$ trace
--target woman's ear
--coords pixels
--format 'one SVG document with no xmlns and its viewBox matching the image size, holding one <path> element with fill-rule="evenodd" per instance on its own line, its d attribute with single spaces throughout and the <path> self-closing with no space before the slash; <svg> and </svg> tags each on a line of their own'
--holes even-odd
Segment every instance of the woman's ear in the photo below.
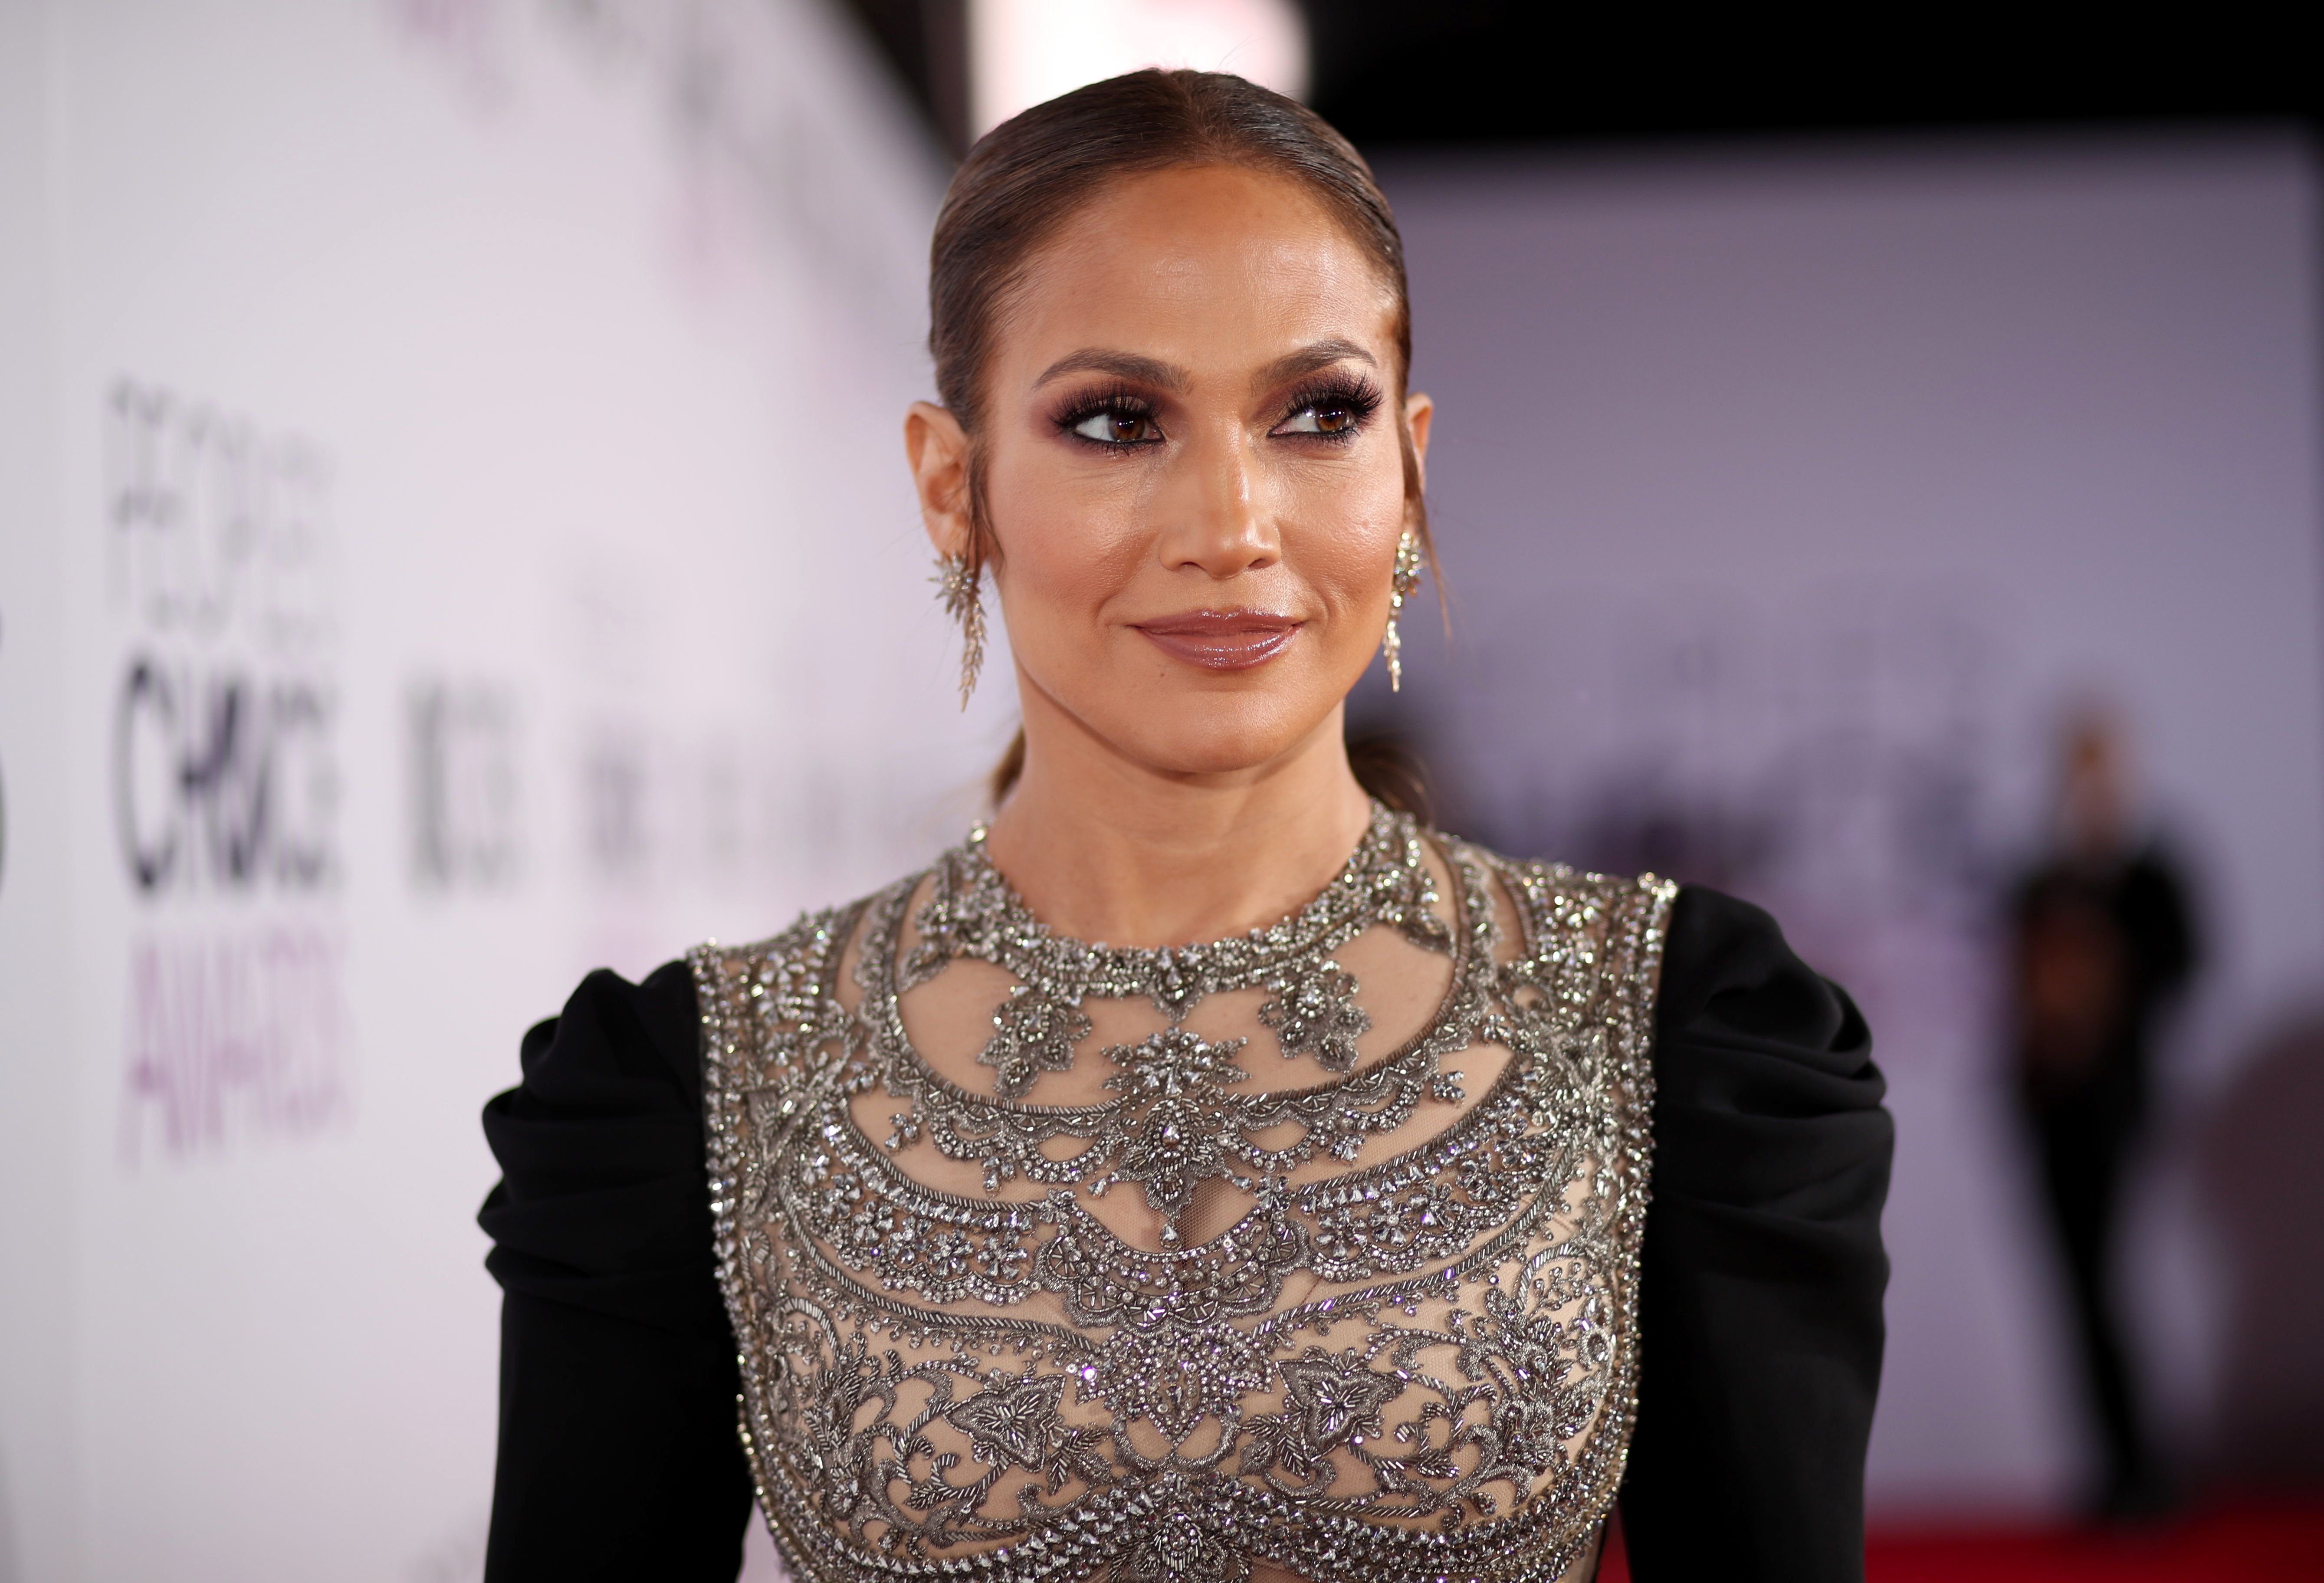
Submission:
<svg viewBox="0 0 2324 1583">
<path fill-rule="evenodd" d="M 945 408 L 918 400 L 908 409 L 904 428 L 905 445 L 918 492 L 926 532 L 940 556 L 957 557 L 965 554 L 971 540 L 972 524 L 968 482 L 968 437 L 956 418 Z"/>
<path fill-rule="evenodd" d="M 1423 486 L 1425 490 L 1425 465 L 1434 411 L 1433 399 L 1425 393 L 1413 393 L 1405 401 L 1406 425 L 1410 436 L 1416 466 L 1421 471 Z"/>
</svg>

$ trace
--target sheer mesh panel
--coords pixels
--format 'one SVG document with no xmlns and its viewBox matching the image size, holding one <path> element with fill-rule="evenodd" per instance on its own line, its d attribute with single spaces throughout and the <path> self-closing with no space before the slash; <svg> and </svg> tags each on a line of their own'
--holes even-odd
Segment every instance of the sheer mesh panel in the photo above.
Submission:
<svg viewBox="0 0 2324 1583">
<path fill-rule="evenodd" d="M 825 1583 L 874 1577 L 1289 1580 L 1586 1578 L 1623 1465 L 1634 1392 L 1636 1255 L 1645 1201 L 1651 1003 L 1672 887 L 1507 862 L 1381 811 L 1340 879 L 1298 915 L 1245 937 L 1169 952 L 1115 951 L 1044 930 L 970 841 L 926 873 L 757 946 L 698 951 L 723 1280 L 744 1358 L 742 1426 L 774 1537 L 798 1576 Z"/>
</svg>

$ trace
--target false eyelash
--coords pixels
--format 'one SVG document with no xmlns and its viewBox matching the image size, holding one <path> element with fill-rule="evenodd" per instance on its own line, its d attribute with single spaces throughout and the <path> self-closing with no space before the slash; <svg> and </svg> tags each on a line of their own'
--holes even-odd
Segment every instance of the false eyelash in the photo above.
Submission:
<svg viewBox="0 0 2324 1583">
<path fill-rule="evenodd" d="M 1353 425 L 1340 433 L 1308 437 L 1337 441 L 1353 437 L 1378 410 L 1384 398 L 1379 386 L 1366 376 L 1343 373 L 1322 376 L 1299 388 L 1286 400 L 1277 424 L 1313 408 L 1339 407 L 1349 410 L 1356 419 Z"/>
<path fill-rule="evenodd" d="M 1127 386 L 1119 385 L 1082 393 L 1054 417 L 1053 421 L 1060 431 L 1068 435 L 1082 423 L 1101 413 L 1116 413 L 1152 419 L 1157 417 L 1157 406 L 1142 393 Z M 1125 442 L 1093 440 L 1088 443 L 1123 449 Z"/>
</svg>

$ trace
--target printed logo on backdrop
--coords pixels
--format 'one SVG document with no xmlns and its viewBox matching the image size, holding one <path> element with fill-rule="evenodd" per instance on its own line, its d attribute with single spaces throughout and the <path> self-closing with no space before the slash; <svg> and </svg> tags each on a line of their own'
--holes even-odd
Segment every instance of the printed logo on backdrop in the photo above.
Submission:
<svg viewBox="0 0 2324 1583">
<path fill-rule="evenodd" d="M 254 1143 L 308 1137 L 348 1118 L 352 1103 L 351 1049 L 344 989 L 336 551 L 329 523 L 329 464 L 314 443 L 210 403 L 123 379 L 106 394 L 102 431 L 108 597 L 119 648 L 108 732 L 113 824 L 122 880 L 138 909 L 127 944 L 119 1145 L 124 1164 L 222 1155 Z"/>
<path fill-rule="evenodd" d="M 509 689 L 481 681 L 431 678 L 413 684 L 407 695 L 406 727 L 412 877 L 420 888 L 432 890 L 501 889 L 514 884 L 520 871 L 519 753 L 516 709 Z"/>
</svg>

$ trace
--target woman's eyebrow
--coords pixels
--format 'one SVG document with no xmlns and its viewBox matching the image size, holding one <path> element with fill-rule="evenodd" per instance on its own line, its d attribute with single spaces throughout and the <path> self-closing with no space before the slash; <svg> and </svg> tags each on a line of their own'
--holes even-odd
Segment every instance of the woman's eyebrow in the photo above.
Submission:
<svg viewBox="0 0 2324 1583">
<path fill-rule="evenodd" d="M 1058 360 L 1043 372 L 1035 382 L 1036 390 L 1067 373 L 1098 372 L 1175 391 L 1183 391 L 1189 382 L 1186 372 L 1162 361 L 1129 353 L 1086 347 Z"/>
<path fill-rule="evenodd" d="M 1337 362 L 1353 359 L 1376 367 L 1376 360 L 1364 348 L 1351 341 L 1336 337 L 1321 340 L 1280 357 L 1253 376 L 1253 388 L 1261 389 L 1300 377 Z"/>
</svg>

